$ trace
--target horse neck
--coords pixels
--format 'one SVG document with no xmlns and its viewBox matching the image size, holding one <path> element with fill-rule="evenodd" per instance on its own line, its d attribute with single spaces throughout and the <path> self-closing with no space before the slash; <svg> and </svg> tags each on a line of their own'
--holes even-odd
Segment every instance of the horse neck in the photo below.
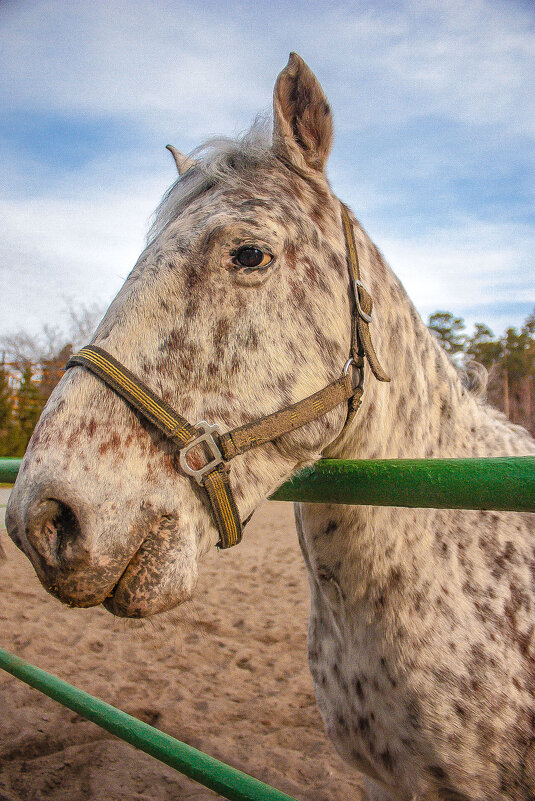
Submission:
<svg viewBox="0 0 535 801">
<path fill-rule="evenodd" d="M 458 371 L 419 316 L 401 284 L 364 231 L 357 225 L 355 229 L 363 282 L 368 288 L 374 300 L 373 320 L 370 328 L 378 356 L 391 379 L 390 383 L 378 382 L 366 364 L 363 402 L 355 418 L 342 437 L 324 451 L 324 456 L 349 459 L 461 457 L 520 454 L 533 452 L 535 445 L 527 433 L 510 423 L 499 413 L 484 404 L 464 387 Z"/>
<path fill-rule="evenodd" d="M 392 458 L 477 457 L 535 453 L 535 442 L 524 430 L 509 423 L 503 415 L 482 403 L 463 386 L 456 369 L 421 320 L 401 285 L 367 237 L 356 228 L 362 265 L 362 279 L 374 298 L 372 335 L 379 358 L 392 382 L 377 382 L 368 366 L 365 371 L 364 394 L 360 410 L 342 435 L 321 454 L 329 458 L 364 459 Z M 335 576 L 347 604 L 360 603 L 359 599 L 372 598 L 375 586 L 379 598 L 394 570 L 406 571 L 409 564 L 415 569 L 414 582 L 424 577 L 434 581 L 429 553 L 430 530 L 436 525 L 436 510 L 326 504 L 302 504 L 295 509 L 301 543 L 312 580 L 313 606 L 325 603 L 325 592 L 319 592 L 315 576 L 319 573 Z M 446 527 L 446 518 L 459 513 L 441 510 L 441 525 Z M 331 604 L 333 611 L 339 607 L 337 594 Z M 467 528 L 466 536 L 473 536 Z"/>
</svg>

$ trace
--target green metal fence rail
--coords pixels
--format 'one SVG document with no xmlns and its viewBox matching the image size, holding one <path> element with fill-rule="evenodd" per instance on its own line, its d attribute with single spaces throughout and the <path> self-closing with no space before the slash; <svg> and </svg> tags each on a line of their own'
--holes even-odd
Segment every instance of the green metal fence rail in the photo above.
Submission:
<svg viewBox="0 0 535 801">
<path fill-rule="evenodd" d="M 7 672 L 106 730 L 232 801 L 296 801 L 292 797 L 267 785 L 248 775 L 221 762 L 118 709 L 74 687 L 55 676 L 0 648 L 0 667 Z"/>
<path fill-rule="evenodd" d="M 0 483 L 14 483 L 22 460 L 21 458 L 0 458 Z"/>
<path fill-rule="evenodd" d="M 534 512 L 535 508 L 535 456 L 521 457 L 443 459 L 343 460 L 323 460 L 301 471 L 274 493 L 272 500 L 427 508 L 478 509 Z"/>
<path fill-rule="evenodd" d="M 535 512 L 535 456 L 469 459 L 414 459 L 392 460 L 322 460 L 298 473 L 272 496 L 273 500 L 433 508 L 484 509 Z M 21 459 L 0 459 L 0 482 L 14 482 L 20 465 Z"/>
</svg>

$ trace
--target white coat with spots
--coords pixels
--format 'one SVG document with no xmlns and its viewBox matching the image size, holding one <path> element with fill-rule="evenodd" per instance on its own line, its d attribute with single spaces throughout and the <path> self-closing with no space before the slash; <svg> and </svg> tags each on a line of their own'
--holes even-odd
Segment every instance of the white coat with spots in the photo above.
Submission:
<svg viewBox="0 0 535 801">
<path fill-rule="evenodd" d="M 370 800 L 383 801 L 422 799 L 449 801 L 525 801 L 535 798 L 534 628 L 535 538 L 530 514 L 423 510 L 297 504 L 295 518 L 311 584 L 309 658 L 319 706 L 329 735 L 339 753 L 365 775 Z M 332 141 L 332 114 L 316 78 L 300 58 L 293 54 L 274 87 L 274 134 L 269 140 L 256 127 L 241 140 L 210 143 L 193 163 L 174 152 L 181 176 L 161 205 L 146 248 L 100 325 L 93 341 L 110 352 L 193 423 L 204 418 L 227 430 L 301 400 L 339 376 L 350 351 L 351 299 L 339 205 L 324 172 Z M 205 495 L 180 469 L 176 453 L 161 435 L 93 376 L 78 366 L 67 373 L 53 393 L 32 438 L 9 504 L 7 522 L 11 537 L 29 556 L 44 587 L 66 603 L 81 606 L 103 604 L 117 616 L 147 616 L 172 607 L 192 596 L 200 557 L 219 540 Z M 465 389 L 457 373 L 419 317 L 401 285 L 359 224 L 353 220 L 364 282 L 374 298 L 373 340 L 392 383 L 377 383 L 368 371 L 363 406 L 347 430 L 345 406 L 232 462 L 230 477 L 242 520 L 298 468 L 323 456 L 351 458 L 492 456 L 535 453 L 534 440 Z M 239 262 L 244 246 L 262 251 L 262 263 L 250 268 Z M 225 558 L 240 558 L 238 548 Z"/>
</svg>

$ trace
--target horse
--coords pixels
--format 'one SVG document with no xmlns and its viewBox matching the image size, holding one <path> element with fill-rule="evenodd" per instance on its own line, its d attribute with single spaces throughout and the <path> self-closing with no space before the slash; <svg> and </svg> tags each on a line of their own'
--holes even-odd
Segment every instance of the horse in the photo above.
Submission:
<svg viewBox="0 0 535 801">
<path fill-rule="evenodd" d="M 300 468 L 322 458 L 476 457 L 535 454 L 535 441 L 465 386 L 455 367 L 420 318 L 400 282 L 351 212 L 336 197 L 324 172 L 334 136 L 331 108 L 315 75 L 299 56 L 293 53 L 275 83 L 272 133 L 257 123 L 241 138 L 212 140 L 188 158 L 171 147 L 180 175 L 158 208 L 143 253 L 104 316 L 89 346 L 75 357 L 50 398 L 31 439 L 6 511 L 9 536 L 28 555 L 44 588 L 66 604 L 85 607 L 101 604 L 118 617 L 146 617 L 177 606 L 194 593 L 200 559 L 211 547 L 237 544 L 254 509 Z M 295 506 L 296 527 L 310 582 L 309 663 L 326 732 L 341 756 L 362 772 L 370 801 L 440 800 L 445 801 L 526 801 L 535 797 L 534 623 L 535 541 L 531 515 L 507 512 L 387 508 L 301 503 Z"/>
</svg>

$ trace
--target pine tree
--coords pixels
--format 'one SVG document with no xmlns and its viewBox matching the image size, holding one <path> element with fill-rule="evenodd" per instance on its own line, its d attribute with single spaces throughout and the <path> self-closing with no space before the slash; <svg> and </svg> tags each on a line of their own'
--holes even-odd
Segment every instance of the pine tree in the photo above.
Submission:
<svg viewBox="0 0 535 801">
<path fill-rule="evenodd" d="M 461 333 L 465 326 L 463 319 L 454 317 L 450 312 L 444 311 L 437 311 L 429 316 L 428 327 L 437 337 L 443 347 L 450 356 L 452 356 L 463 351 L 466 339 L 465 334 Z"/>
<path fill-rule="evenodd" d="M 490 328 L 484 324 L 476 322 L 474 334 L 466 340 L 466 353 L 474 360 L 482 364 L 489 369 L 503 357 L 503 345 L 500 339 L 496 339 Z"/>
<path fill-rule="evenodd" d="M 504 353 L 503 360 L 503 366 L 507 371 L 511 380 L 519 380 L 527 376 L 533 372 L 533 356 L 532 351 L 533 339 L 526 327 L 524 325 L 519 332 L 516 328 L 511 327 L 506 330 L 503 342 Z"/>
</svg>

